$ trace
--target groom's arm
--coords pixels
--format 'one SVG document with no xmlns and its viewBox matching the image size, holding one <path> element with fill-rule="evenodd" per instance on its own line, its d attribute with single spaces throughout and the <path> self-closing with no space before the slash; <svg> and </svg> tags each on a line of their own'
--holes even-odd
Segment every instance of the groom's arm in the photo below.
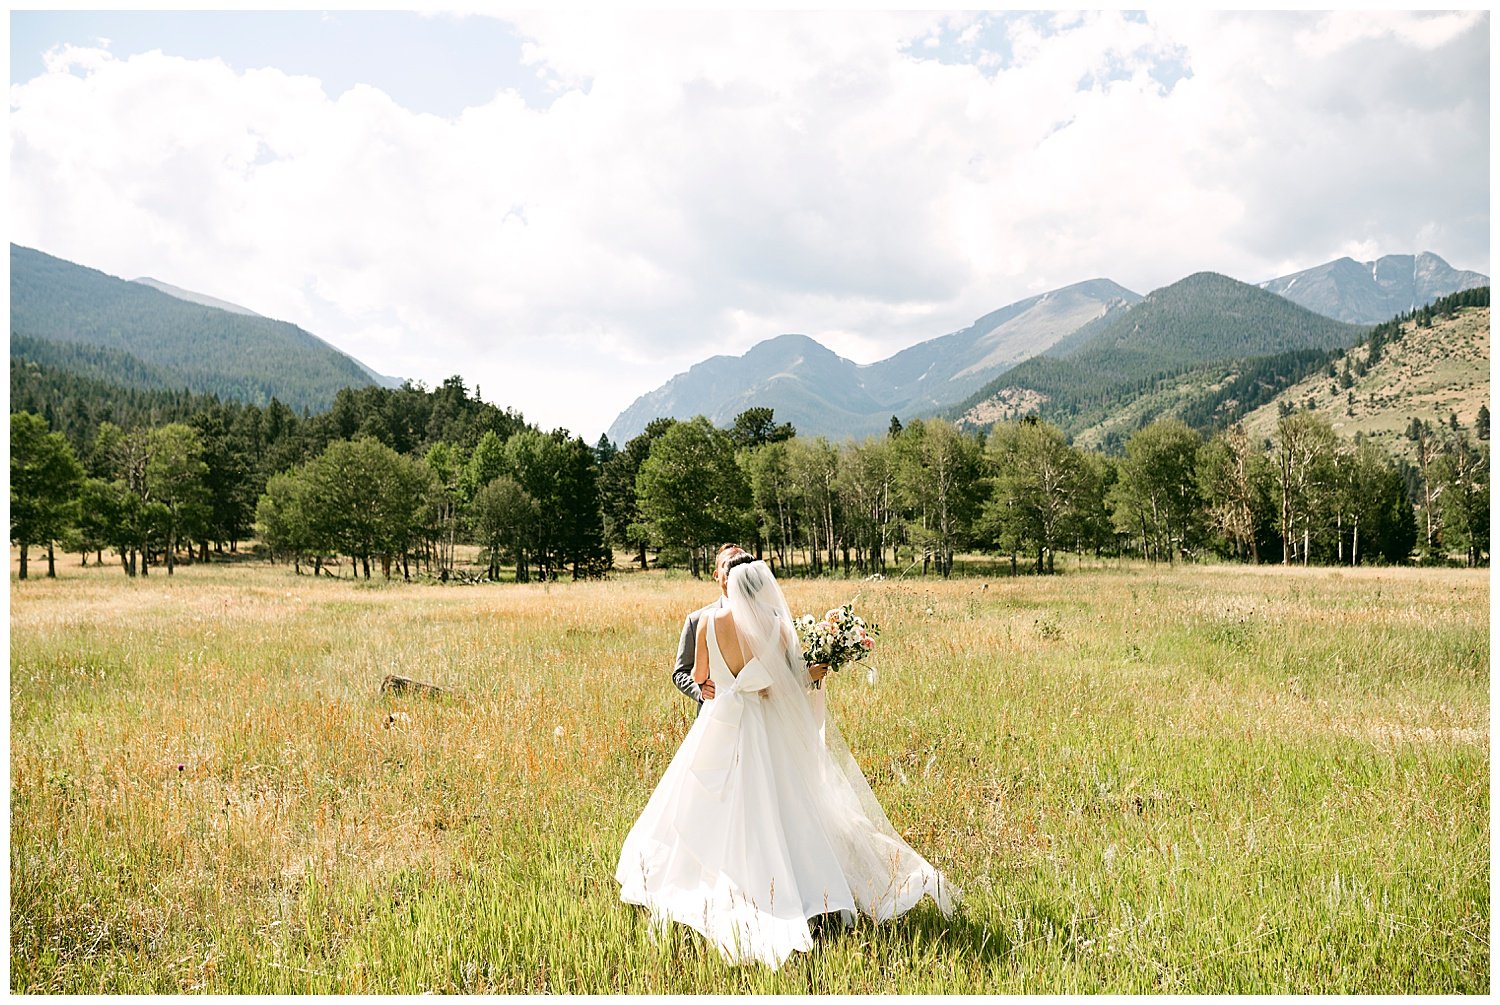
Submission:
<svg viewBox="0 0 1500 1005">
<path fill-rule="evenodd" d="M 685 621 L 681 637 L 676 661 L 672 676 L 675 686 L 685 695 L 696 702 L 702 700 L 699 686 L 692 680 L 695 662 L 696 636 L 696 625 L 694 615 L 689 615 Z"/>
</svg>

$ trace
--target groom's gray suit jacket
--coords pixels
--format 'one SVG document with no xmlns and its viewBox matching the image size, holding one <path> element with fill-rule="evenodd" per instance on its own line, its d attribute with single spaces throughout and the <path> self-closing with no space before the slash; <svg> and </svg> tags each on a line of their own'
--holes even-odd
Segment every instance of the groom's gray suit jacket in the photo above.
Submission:
<svg viewBox="0 0 1500 1005">
<path fill-rule="evenodd" d="M 693 680 L 696 652 L 696 634 L 698 625 L 703 615 L 723 606 L 723 598 L 714 602 L 689 614 L 685 620 L 676 661 L 672 675 L 675 686 L 688 697 L 696 701 L 701 712 L 702 698 L 700 688 Z"/>
</svg>

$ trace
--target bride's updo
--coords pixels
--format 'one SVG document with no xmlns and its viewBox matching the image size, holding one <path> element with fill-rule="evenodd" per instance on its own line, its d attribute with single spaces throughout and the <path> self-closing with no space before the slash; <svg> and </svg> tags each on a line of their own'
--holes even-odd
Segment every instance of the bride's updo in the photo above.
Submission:
<svg viewBox="0 0 1500 1005">
<path fill-rule="evenodd" d="M 769 570 L 765 563 L 746 553 L 741 553 L 726 563 L 726 584 L 730 590 L 743 593 L 747 599 L 754 598 L 759 591 Z"/>
<path fill-rule="evenodd" d="M 724 564 L 726 578 L 732 570 L 738 567 L 750 564 L 758 560 L 754 556 L 746 552 L 742 551 L 728 560 Z"/>
</svg>

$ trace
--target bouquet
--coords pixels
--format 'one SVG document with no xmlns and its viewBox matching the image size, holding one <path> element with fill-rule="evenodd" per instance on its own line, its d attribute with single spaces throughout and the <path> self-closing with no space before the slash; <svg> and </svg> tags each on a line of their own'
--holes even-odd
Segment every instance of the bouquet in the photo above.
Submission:
<svg viewBox="0 0 1500 1005">
<path fill-rule="evenodd" d="M 808 665 L 820 663 L 828 664 L 832 671 L 839 671 L 844 664 L 862 660 L 875 649 L 874 636 L 879 634 L 879 627 L 852 613 L 854 605 L 850 602 L 826 612 L 820 621 L 809 613 L 796 620 L 796 629 L 804 660 Z M 821 687 L 820 680 L 813 687 Z"/>
</svg>

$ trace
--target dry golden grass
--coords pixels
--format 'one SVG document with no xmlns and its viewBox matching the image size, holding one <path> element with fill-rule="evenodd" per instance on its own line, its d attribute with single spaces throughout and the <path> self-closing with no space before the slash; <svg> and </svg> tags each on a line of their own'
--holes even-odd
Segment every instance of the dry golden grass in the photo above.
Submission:
<svg viewBox="0 0 1500 1005">
<path fill-rule="evenodd" d="M 875 683 L 848 672 L 830 685 L 830 705 L 894 824 L 967 894 L 960 915 L 947 921 L 926 905 L 890 926 L 864 926 L 772 972 L 726 968 L 693 937 L 653 944 L 637 911 L 620 904 L 612 875 L 620 842 L 691 721 L 692 707 L 668 681 L 682 615 L 712 598 L 712 584 L 654 573 L 598 583 L 442 587 L 310 579 L 276 566 L 189 566 L 144 580 L 63 564 L 59 581 L 11 582 L 11 966 L 13 991 L 506 991 L 511 992 L 1484 991 L 1488 989 L 1488 576 L 1460 570 L 1098 567 L 1046 579 L 787 583 L 793 610 L 821 610 L 851 597 L 883 628 Z M 384 698 L 377 687 L 391 671 L 451 687 L 453 699 Z"/>
</svg>

